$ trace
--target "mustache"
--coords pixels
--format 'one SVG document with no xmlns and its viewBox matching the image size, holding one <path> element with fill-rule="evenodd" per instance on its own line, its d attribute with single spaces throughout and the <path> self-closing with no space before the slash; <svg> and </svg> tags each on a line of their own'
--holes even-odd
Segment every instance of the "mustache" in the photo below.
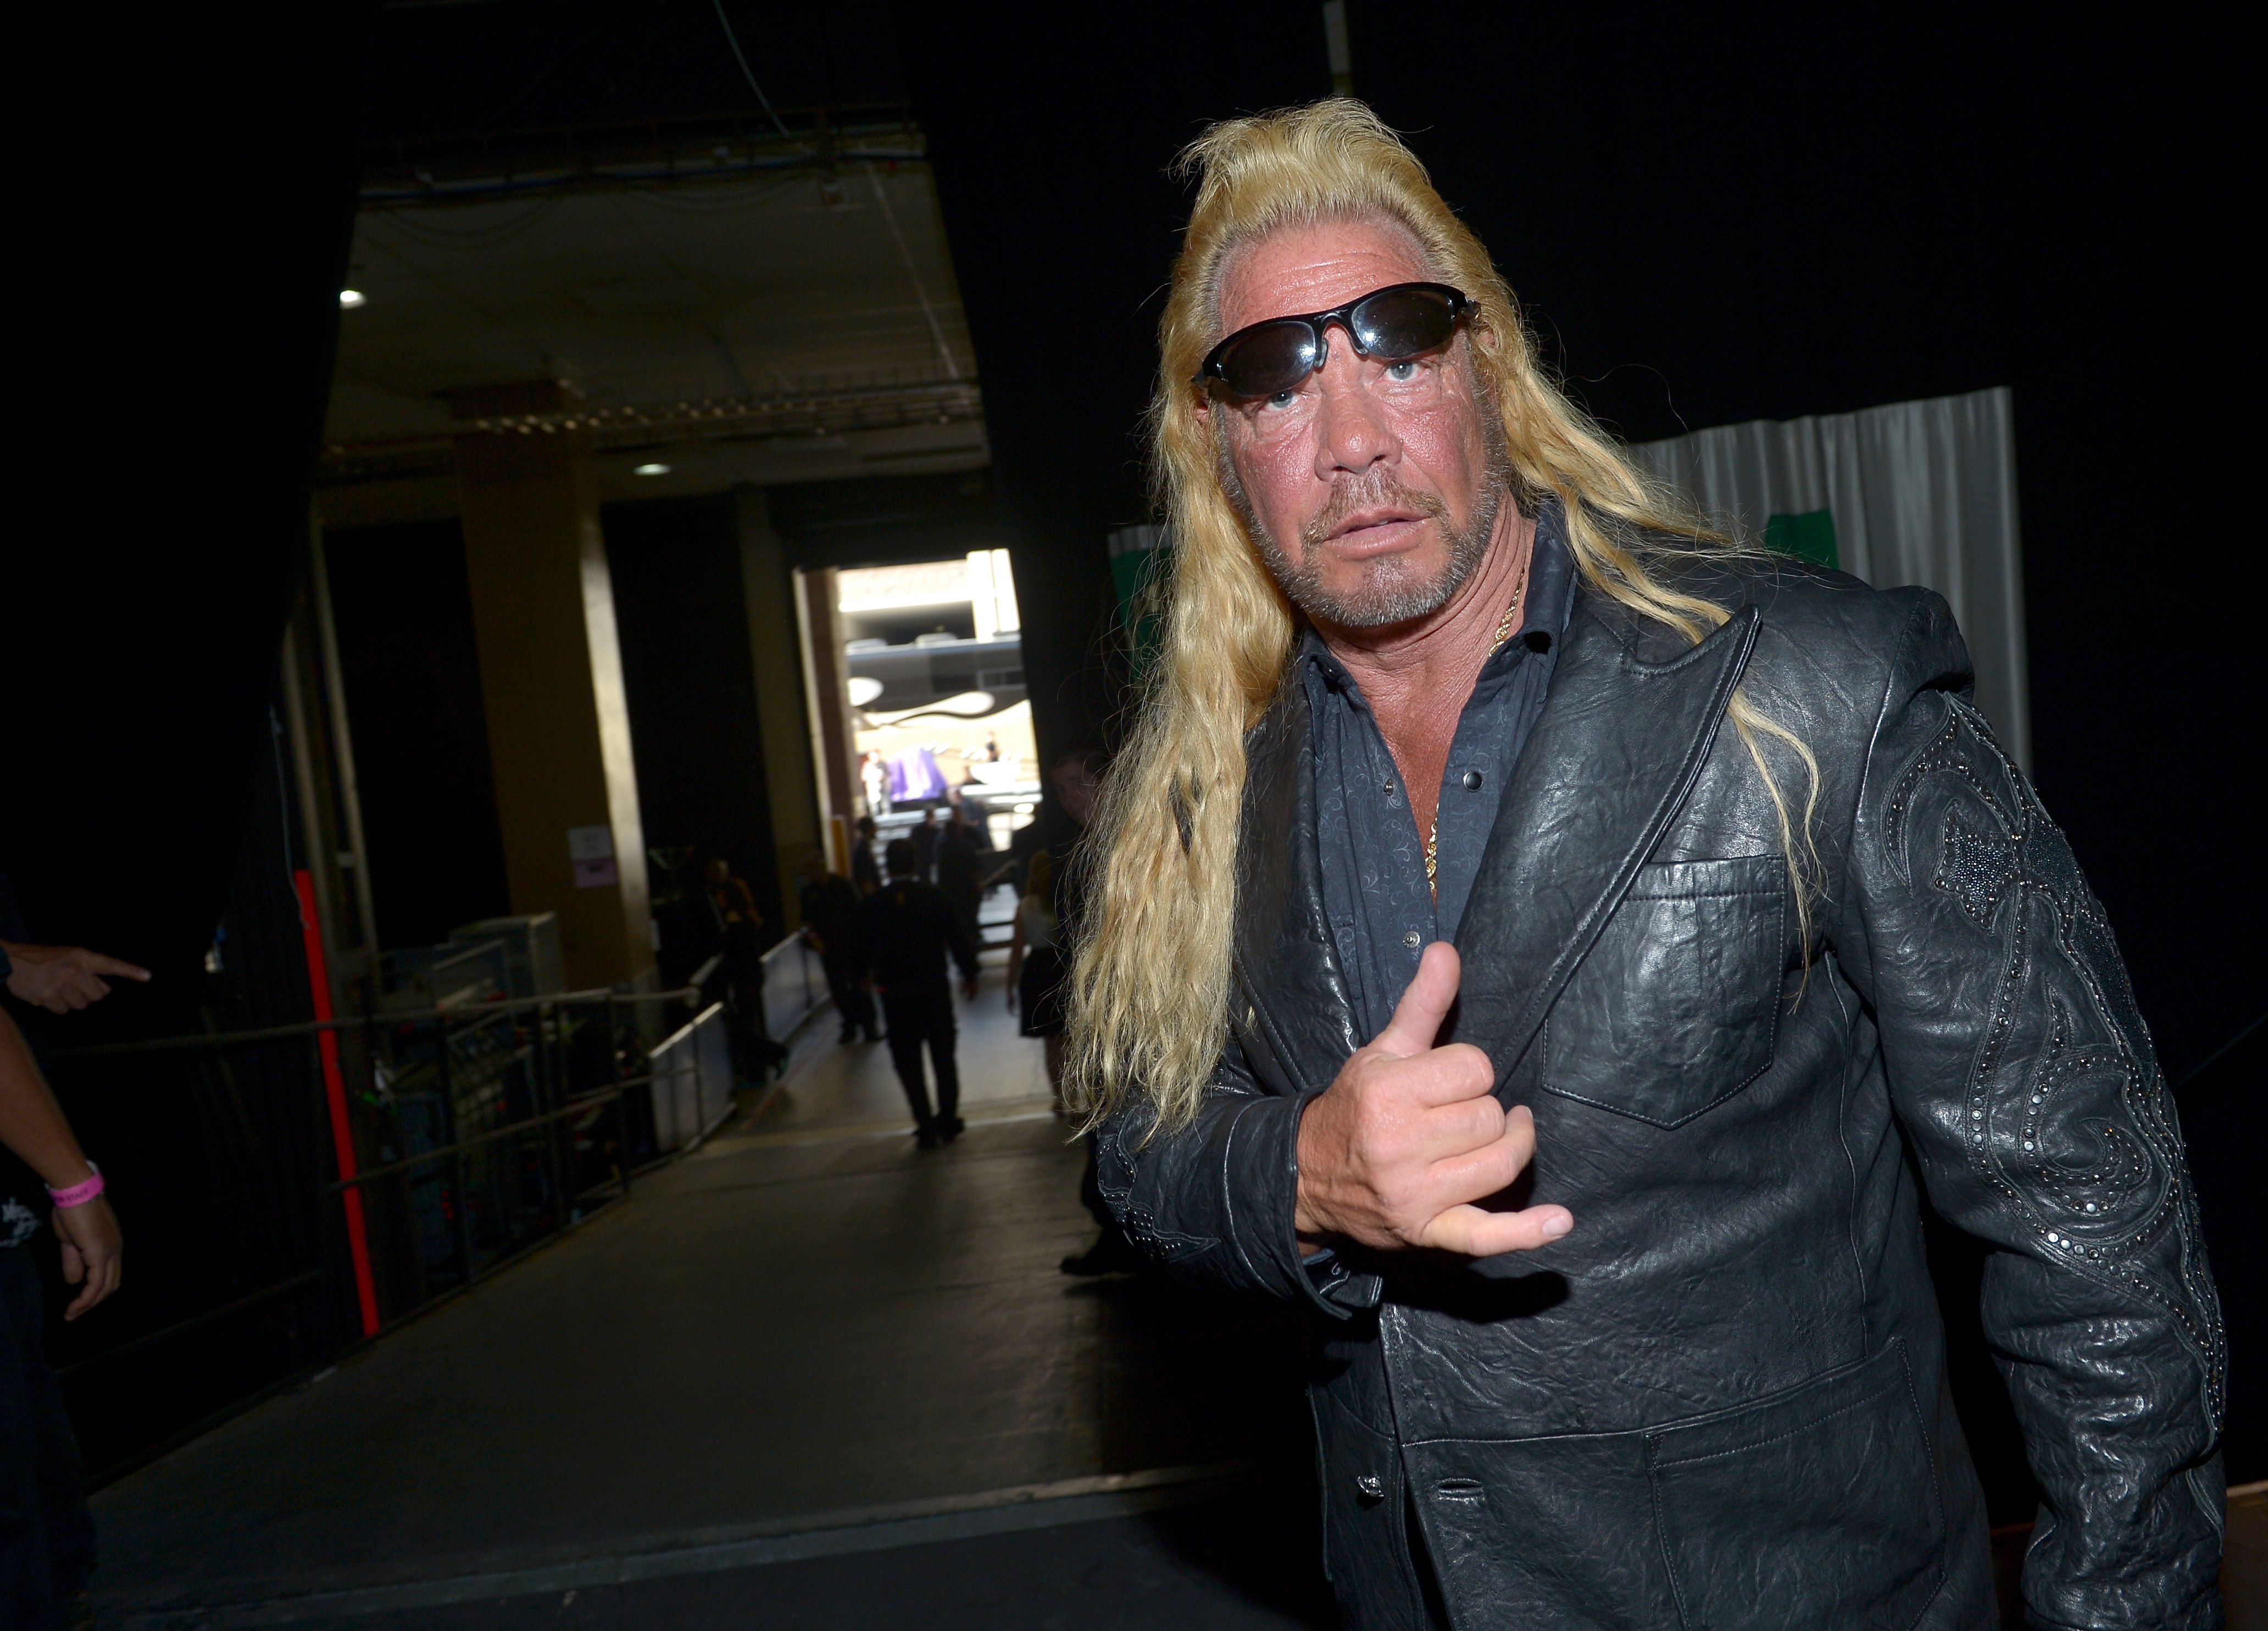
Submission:
<svg viewBox="0 0 2268 1631">
<path fill-rule="evenodd" d="M 1362 510 L 1382 505 L 1394 505 L 1427 519 L 1447 521 L 1448 508 L 1438 496 L 1410 490 L 1390 474 L 1375 478 L 1352 478 L 1336 485 L 1324 508 L 1301 528 L 1302 550 L 1313 550 L 1351 516 Z"/>
</svg>

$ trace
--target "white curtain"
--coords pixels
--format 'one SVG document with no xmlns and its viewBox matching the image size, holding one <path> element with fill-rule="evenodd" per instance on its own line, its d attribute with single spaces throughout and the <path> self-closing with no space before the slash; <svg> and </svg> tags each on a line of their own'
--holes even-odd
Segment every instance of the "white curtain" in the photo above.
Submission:
<svg viewBox="0 0 2268 1631">
<path fill-rule="evenodd" d="M 2019 764 L 2030 769 L 2028 689 L 2011 393 L 2001 387 L 1966 395 L 1903 402 L 1850 414 L 1740 424 L 1634 446 L 1637 459 L 1727 525 L 1749 537 L 1763 540 L 1771 517 L 1830 512 L 1840 567 L 1877 587 L 1924 585 L 1947 598 L 1966 638 L 1977 668 L 1977 702 Z"/>
</svg>

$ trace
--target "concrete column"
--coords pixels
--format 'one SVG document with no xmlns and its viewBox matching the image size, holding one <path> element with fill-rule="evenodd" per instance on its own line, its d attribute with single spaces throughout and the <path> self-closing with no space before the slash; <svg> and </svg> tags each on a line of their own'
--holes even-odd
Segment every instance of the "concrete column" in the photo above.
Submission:
<svg viewBox="0 0 2268 1631">
<path fill-rule="evenodd" d="M 839 605 L 839 571 L 829 567 L 802 572 L 799 605 L 812 742 L 817 763 L 820 815 L 830 865 L 838 870 L 848 870 L 850 837 L 857 812 L 852 767 L 854 733 L 850 703 L 846 643 Z"/>
<path fill-rule="evenodd" d="M 577 404 L 569 387 L 541 381 L 453 393 L 462 524 L 496 793 L 513 911 L 557 912 L 567 979 L 576 988 L 651 981 L 654 965 L 645 858 L 621 660 L 589 445 L 564 423 Z"/>
<path fill-rule="evenodd" d="M 828 849 L 808 727 L 793 573 L 782 541 L 771 524 L 766 494 L 761 487 L 743 486 L 735 491 L 736 517 L 755 691 L 780 897 L 789 928 L 799 926 L 798 866 L 807 849 Z"/>
</svg>

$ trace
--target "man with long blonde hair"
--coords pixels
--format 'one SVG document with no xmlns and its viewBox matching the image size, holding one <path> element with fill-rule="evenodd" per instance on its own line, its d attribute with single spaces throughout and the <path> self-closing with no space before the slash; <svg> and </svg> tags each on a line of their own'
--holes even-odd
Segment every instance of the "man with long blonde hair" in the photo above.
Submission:
<svg viewBox="0 0 2268 1631">
<path fill-rule="evenodd" d="M 1942 601 L 1757 555 L 1705 530 L 1565 401 L 1539 371 L 1508 287 L 1403 144 L 1358 103 L 1337 100 L 1216 126 L 1189 154 L 1198 192 L 1164 314 L 1152 436 L 1174 550 L 1163 658 L 1101 810 L 1071 1012 L 1071 1087 L 1096 1130 L 1101 1191 L 1139 1249 L 1172 1268 L 1291 1299 L 1309 1310 L 1328 1572 L 1354 1627 L 1979 1627 L 1995 1620 L 1982 1497 L 1945 1382 L 1942 1329 L 1921 1245 L 1920 1201 L 1989 1244 L 1982 1310 L 2043 1494 L 2023 1589 L 2037 1626 L 2219 1627 L 2220 1328 L 2172 1104 L 2106 924 L 2062 837 L 1970 703 L 1967 654 Z"/>
</svg>

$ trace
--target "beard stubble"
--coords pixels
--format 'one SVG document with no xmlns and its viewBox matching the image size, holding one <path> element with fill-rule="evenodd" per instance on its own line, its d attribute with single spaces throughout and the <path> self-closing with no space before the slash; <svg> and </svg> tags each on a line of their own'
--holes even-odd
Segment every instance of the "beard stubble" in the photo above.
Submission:
<svg viewBox="0 0 2268 1631">
<path fill-rule="evenodd" d="M 1469 523 L 1462 530 L 1453 526 L 1447 506 L 1437 495 L 1413 491 L 1390 474 L 1350 479 L 1336 484 L 1324 509 L 1302 528 L 1296 557 L 1263 527 L 1233 465 L 1225 441 L 1218 444 L 1219 477 L 1225 492 L 1244 522 L 1270 572 L 1293 604 L 1313 621 L 1351 629 L 1381 628 L 1425 616 L 1447 604 L 1481 565 L 1510 486 L 1510 461 L 1499 429 L 1491 440 L 1485 483 Z M 1325 587 L 1317 557 L 1330 532 L 1362 507 L 1390 503 L 1425 516 L 1439 527 L 1447 545 L 1447 558 L 1432 575 L 1420 574 L 1406 552 L 1366 562 L 1356 587 L 1336 594 Z"/>
</svg>

